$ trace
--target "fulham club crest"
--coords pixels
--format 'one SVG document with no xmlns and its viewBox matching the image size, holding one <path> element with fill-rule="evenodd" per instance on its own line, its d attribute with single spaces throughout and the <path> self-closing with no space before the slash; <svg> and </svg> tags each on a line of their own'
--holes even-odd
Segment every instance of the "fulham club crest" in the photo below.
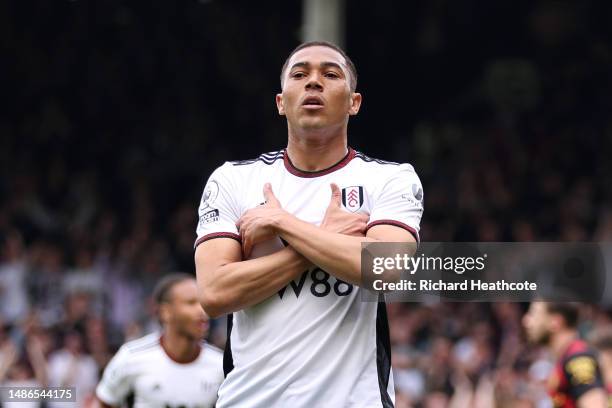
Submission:
<svg viewBox="0 0 612 408">
<path fill-rule="evenodd" d="M 364 202 L 364 194 L 362 186 L 352 186 L 350 187 L 346 187 L 342 189 L 342 203 L 346 209 L 352 212 L 358 211 L 362 206 Z"/>
</svg>

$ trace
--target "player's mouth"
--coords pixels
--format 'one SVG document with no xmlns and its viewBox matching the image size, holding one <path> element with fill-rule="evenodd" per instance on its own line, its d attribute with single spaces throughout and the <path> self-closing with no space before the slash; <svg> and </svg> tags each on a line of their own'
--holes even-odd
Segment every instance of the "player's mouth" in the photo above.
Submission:
<svg viewBox="0 0 612 408">
<path fill-rule="evenodd" d="M 318 110 L 323 108 L 324 104 L 323 99 L 317 96 L 309 96 L 303 99 L 302 106 L 303 108 L 309 110 Z"/>
</svg>

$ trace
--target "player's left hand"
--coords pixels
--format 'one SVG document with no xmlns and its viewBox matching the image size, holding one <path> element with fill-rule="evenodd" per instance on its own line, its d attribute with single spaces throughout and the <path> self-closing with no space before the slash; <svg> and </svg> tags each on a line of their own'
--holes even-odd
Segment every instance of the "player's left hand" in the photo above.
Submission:
<svg viewBox="0 0 612 408">
<path fill-rule="evenodd" d="M 241 236 L 243 255 L 243 259 L 248 258 L 254 245 L 274 238 L 277 234 L 273 226 L 275 220 L 276 220 L 285 213 L 279 201 L 275 196 L 272 190 L 270 183 L 265 183 L 263 191 L 265 203 L 247 211 L 243 214 L 236 224 L 239 230 Z"/>
<path fill-rule="evenodd" d="M 364 237 L 366 233 L 366 226 L 369 220 L 369 214 L 354 213 L 350 213 L 342 209 L 341 191 L 336 183 L 331 183 L 331 199 L 321 224 L 321 228 L 331 232 L 347 235 Z"/>
</svg>

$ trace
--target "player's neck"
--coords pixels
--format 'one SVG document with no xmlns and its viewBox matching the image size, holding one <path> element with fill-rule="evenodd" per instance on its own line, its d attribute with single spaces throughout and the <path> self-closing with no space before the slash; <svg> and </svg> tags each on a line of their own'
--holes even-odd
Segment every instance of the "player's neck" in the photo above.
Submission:
<svg viewBox="0 0 612 408">
<path fill-rule="evenodd" d="M 193 361 L 198 357 L 201 348 L 199 342 L 188 338 L 172 330 L 165 330 L 160 340 L 162 346 L 167 355 L 173 360 L 179 363 L 188 363 Z"/>
<path fill-rule="evenodd" d="M 570 345 L 578 336 L 577 331 L 569 329 L 558 332 L 554 335 L 551 340 L 551 348 L 555 356 L 560 357 L 562 356 Z"/>
<path fill-rule="evenodd" d="M 314 135 L 304 136 L 289 132 L 287 151 L 292 164 L 298 169 L 306 171 L 319 171 L 330 167 L 342 160 L 346 155 L 348 151 L 346 132 L 334 136 L 324 135 Z"/>
</svg>

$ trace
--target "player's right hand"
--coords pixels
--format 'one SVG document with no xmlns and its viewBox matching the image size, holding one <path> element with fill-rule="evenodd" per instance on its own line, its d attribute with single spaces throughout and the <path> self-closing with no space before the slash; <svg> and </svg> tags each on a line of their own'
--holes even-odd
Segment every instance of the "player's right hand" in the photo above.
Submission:
<svg viewBox="0 0 612 408">
<path fill-rule="evenodd" d="M 244 260 L 249 257 L 254 246 L 259 243 L 270 240 L 278 235 L 272 226 L 272 222 L 273 218 L 283 212 L 281 204 L 274 194 L 270 183 L 265 183 L 263 191 L 265 202 L 258 206 L 245 212 L 238 221 L 236 225 L 241 236 L 243 256 Z"/>
<path fill-rule="evenodd" d="M 339 188 L 335 183 L 331 183 L 331 199 L 323 220 L 321 224 L 321 228 L 331 232 L 355 236 L 365 236 L 367 223 L 369 219 L 369 215 L 360 213 L 350 213 L 342 209 L 341 198 L 341 193 Z"/>
</svg>

